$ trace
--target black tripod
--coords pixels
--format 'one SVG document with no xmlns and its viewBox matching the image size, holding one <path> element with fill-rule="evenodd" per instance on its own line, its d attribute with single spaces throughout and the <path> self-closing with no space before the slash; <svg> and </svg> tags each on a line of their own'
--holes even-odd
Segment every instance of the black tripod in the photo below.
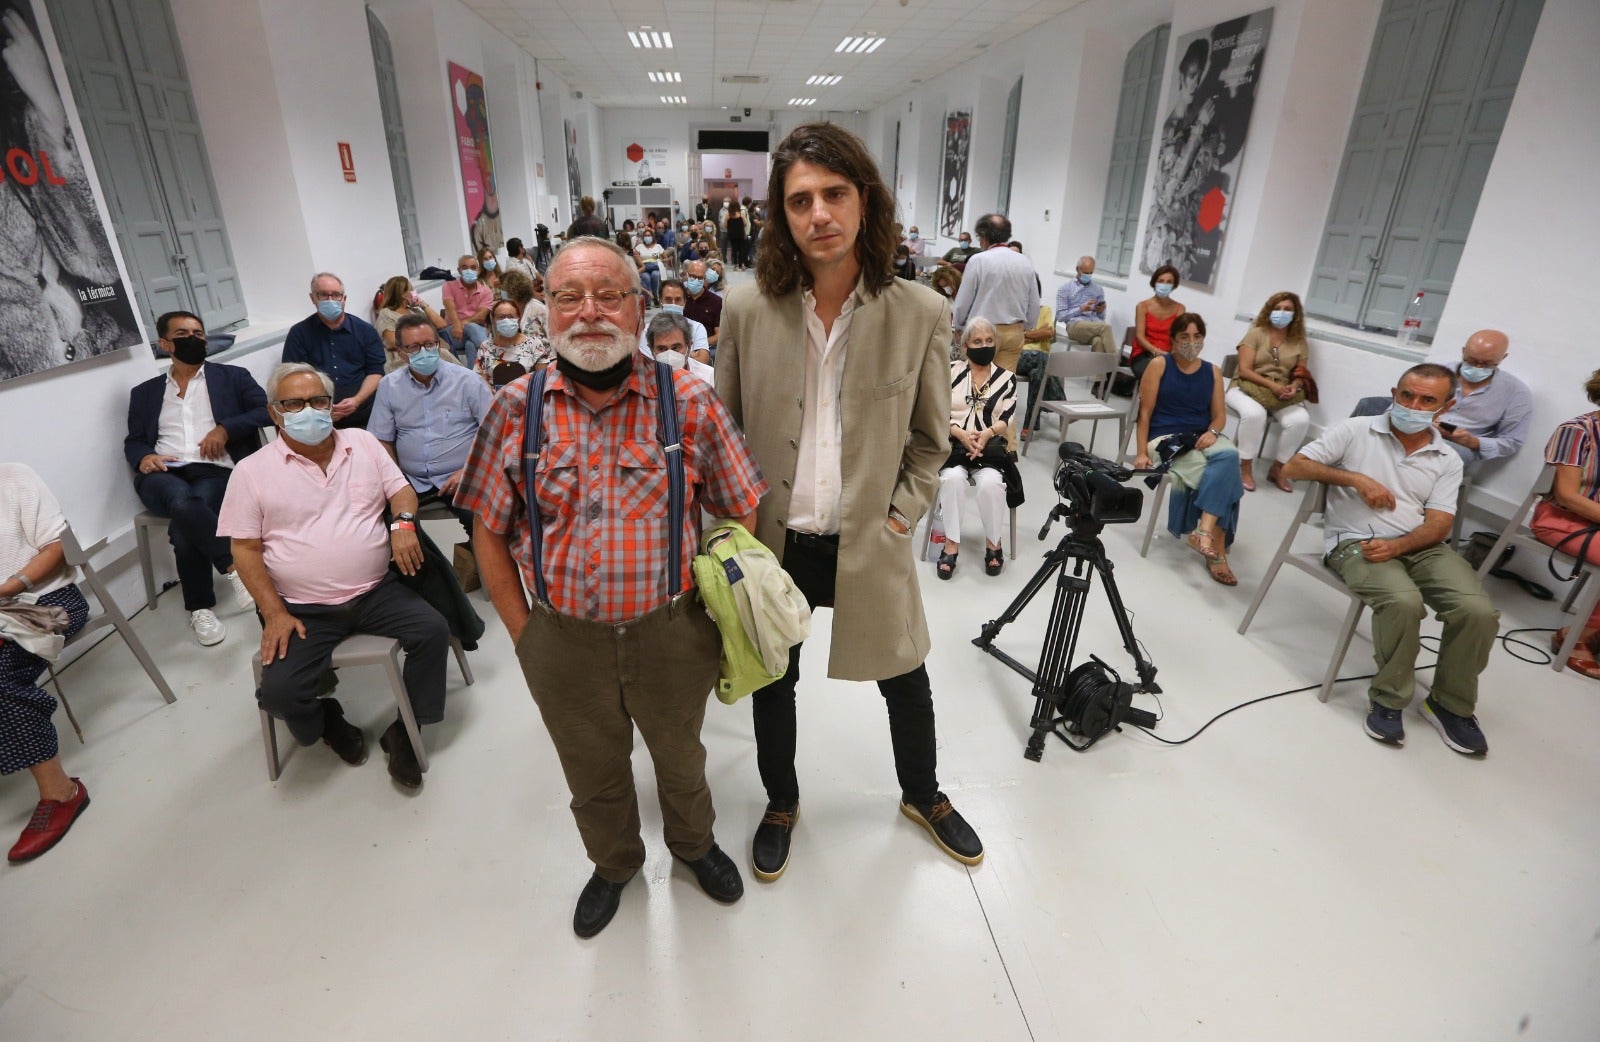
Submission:
<svg viewBox="0 0 1600 1042">
<path fill-rule="evenodd" d="M 1134 660 L 1140 683 L 1131 691 L 1156 694 L 1162 691 L 1155 681 L 1156 667 L 1143 657 L 1114 579 L 1113 566 L 1099 537 L 1103 525 L 1090 519 L 1071 517 L 1071 508 L 1065 504 L 1056 505 L 1039 535 L 1042 540 L 1057 518 L 1068 517 L 1070 529 L 1055 548 L 1046 553 L 1044 563 L 999 618 L 986 623 L 973 643 L 1033 683 L 1035 702 L 1025 757 L 1040 762 L 1048 733 L 1077 749 L 1057 727 L 1059 719 L 1072 719 L 1060 713 L 1070 692 L 1068 683 L 1092 577 L 1098 573 L 1127 651 Z M 1002 628 L 1014 620 L 1055 574 L 1058 584 L 1036 672 L 992 644 Z M 1144 727 L 1155 727 L 1158 718 L 1142 710 L 1124 708 L 1119 717 Z"/>
</svg>

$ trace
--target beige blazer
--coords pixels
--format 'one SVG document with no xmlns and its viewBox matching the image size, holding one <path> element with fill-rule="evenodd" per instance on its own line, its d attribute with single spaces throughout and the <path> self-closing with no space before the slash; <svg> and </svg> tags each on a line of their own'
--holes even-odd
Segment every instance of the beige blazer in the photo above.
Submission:
<svg viewBox="0 0 1600 1042">
<path fill-rule="evenodd" d="M 925 660 L 930 644 L 915 568 L 914 533 L 936 494 L 938 466 L 948 457 L 950 310 L 948 301 L 930 288 L 893 278 L 876 297 L 867 297 L 855 308 L 846 346 L 842 400 L 842 493 L 840 546 L 828 676 L 844 680 L 883 680 L 910 671 Z M 716 363 L 716 388 L 742 428 L 772 490 L 759 506 L 757 535 L 781 560 L 801 430 L 807 349 L 802 291 L 774 299 L 763 296 L 753 283 L 731 289 L 724 306 Z M 891 506 L 910 520 L 910 532 L 898 535 L 886 524 Z"/>
</svg>

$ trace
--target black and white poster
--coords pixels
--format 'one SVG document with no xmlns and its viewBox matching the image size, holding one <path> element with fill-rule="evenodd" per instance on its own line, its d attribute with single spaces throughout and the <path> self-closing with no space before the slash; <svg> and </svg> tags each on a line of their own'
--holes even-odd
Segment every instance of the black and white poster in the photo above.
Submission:
<svg viewBox="0 0 1600 1042">
<path fill-rule="evenodd" d="M 939 218 L 940 235 L 952 238 L 957 236 L 964 220 L 966 187 L 968 176 L 971 133 L 971 112 L 949 112 L 945 120 L 945 149 L 941 183 Z"/>
<path fill-rule="evenodd" d="M 1176 42 L 1177 67 L 1169 85 L 1150 197 L 1140 268 L 1147 273 L 1166 263 L 1177 267 L 1184 284 L 1211 285 L 1237 190 L 1237 179 L 1274 12 L 1268 9 L 1180 37 Z"/>
<path fill-rule="evenodd" d="M 574 222 L 580 215 L 580 202 L 583 192 L 580 163 L 578 157 L 576 132 L 570 120 L 564 122 L 564 136 L 571 208 L 570 213 Z"/>
<path fill-rule="evenodd" d="M 68 120 L 67 97 L 48 58 L 30 0 L 0 0 L 0 330 L 0 382 L 102 355 L 138 343 L 139 335 L 129 290 L 120 277 L 107 229 Z"/>
</svg>

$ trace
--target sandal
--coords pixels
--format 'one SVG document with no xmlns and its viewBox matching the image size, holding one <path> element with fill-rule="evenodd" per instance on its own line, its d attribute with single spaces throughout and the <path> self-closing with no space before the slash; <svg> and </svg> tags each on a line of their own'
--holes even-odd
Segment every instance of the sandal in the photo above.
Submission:
<svg viewBox="0 0 1600 1042">
<path fill-rule="evenodd" d="M 1230 567 L 1226 558 L 1222 557 L 1215 561 L 1208 562 L 1207 567 L 1210 577 L 1219 584 L 1230 587 L 1237 586 L 1237 579 Z"/>
<path fill-rule="evenodd" d="M 1003 568 L 1004 556 L 1003 546 L 998 548 L 987 548 L 984 555 L 985 571 L 988 576 L 996 576 L 1000 574 Z"/>
<path fill-rule="evenodd" d="M 1215 548 L 1211 538 L 1198 530 L 1193 531 L 1184 539 L 1187 546 L 1207 561 L 1209 566 L 1226 560 Z"/>
<path fill-rule="evenodd" d="M 940 579 L 949 580 L 952 576 L 958 560 L 958 555 L 949 553 L 941 552 L 936 565 L 936 573 Z"/>
</svg>

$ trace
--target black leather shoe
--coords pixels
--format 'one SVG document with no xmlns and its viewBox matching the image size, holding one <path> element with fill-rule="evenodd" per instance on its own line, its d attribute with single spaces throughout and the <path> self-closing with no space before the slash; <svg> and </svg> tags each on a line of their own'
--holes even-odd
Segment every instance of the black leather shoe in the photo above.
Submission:
<svg viewBox="0 0 1600 1042">
<path fill-rule="evenodd" d="M 777 881 L 786 869 L 790 854 L 791 835 L 798 818 L 798 802 L 771 801 L 767 805 L 765 814 L 754 835 L 752 846 L 752 863 L 755 876 L 763 882 Z"/>
<path fill-rule="evenodd" d="M 358 766 L 366 762 L 368 753 L 364 734 L 360 729 L 346 720 L 339 702 L 332 698 L 321 699 L 323 718 L 323 741 L 347 764 Z"/>
<path fill-rule="evenodd" d="M 742 896 L 744 889 L 742 879 L 734 862 L 714 843 L 709 851 L 699 859 L 684 863 L 693 871 L 702 890 L 716 901 L 726 904 L 737 902 Z"/>
<path fill-rule="evenodd" d="M 595 936 L 607 926 L 618 910 L 621 893 L 627 882 L 613 883 L 594 873 L 581 892 L 574 912 L 573 925 L 574 932 L 581 938 L 589 938 Z"/>
<path fill-rule="evenodd" d="M 925 828 L 939 847 L 956 860 L 968 865 L 976 865 L 982 861 L 984 854 L 981 842 L 974 831 L 953 807 L 943 792 L 937 794 L 933 803 L 924 806 L 902 800 L 901 812 L 908 818 Z"/>
<path fill-rule="evenodd" d="M 388 756 L 388 772 L 397 783 L 408 788 L 416 789 L 421 787 L 423 779 L 420 765 L 403 722 L 397 719 L 380 737 L 380 747 Z"/>
</svg>

